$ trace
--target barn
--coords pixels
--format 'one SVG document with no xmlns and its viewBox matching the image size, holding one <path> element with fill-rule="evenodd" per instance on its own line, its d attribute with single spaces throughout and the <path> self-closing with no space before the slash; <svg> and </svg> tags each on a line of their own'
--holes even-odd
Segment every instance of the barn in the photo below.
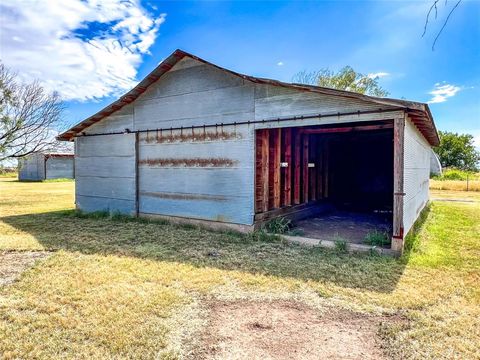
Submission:
<svg viewBox="0 0 480 360">
<path fill-rule="evenodd" d="M 331 227 L 338 229 L 375 222 L 375 216 L 388 226 L 393 251 L 402 252 L 405 236 L 428 201 L 431 146 L 438 145 L 439 139 L 428 105 L 416 102 L 367 96 L 350 92 L 299 84 L 294 84 L 239 74 L 177 49 L 133 89 L 113 103 L 60 135 L 59 140 L 75 141 L 76 207 L 87 212 L 105 210 L 140 216 L 203 224 L 212 227 L 249 231 L 276 217 L 289 217 L 308 226 L 308 218 L 324 229 Z M 332 219 L 336 220 L 321 225 L 321 220 Z"/>
<path fill-rule="evenodd" d="M 19 160 L 19 171 L 18 176 L 20 181 L 41 181 L 51 179 L 67 178 L 72 179 L 74 178 L 74 155 L 66 153 L 53 153 L 35 152 Z"/>
</svg>

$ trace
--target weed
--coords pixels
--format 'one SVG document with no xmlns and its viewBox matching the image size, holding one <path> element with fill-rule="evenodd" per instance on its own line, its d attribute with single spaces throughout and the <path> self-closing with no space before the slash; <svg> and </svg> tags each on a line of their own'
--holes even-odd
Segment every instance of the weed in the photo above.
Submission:
<svg viewBox="0 0 480 360">
<path fill-rule="evenodd" d="M 376 230 L 371 231 L 366 235 L 364 239 L 364 243 L 373 246 L 382 246 L 389 245 L 390 243 L 390 237 L 388 232 L 386 231 L 381 231 L 374 229 Z"/>
<path fill-rule="evenodd" d="M 265 228 L 269 233 L 276 234 L 285 234 L 289 232 L 292 226 L 292 221 L 284 217 L 278 217 L 271 220 L 267 223 L 265 224 Z"/>
<path fill-rule="evenodd" d="M 335 244 L 335 250 L 339 253 L 347 253 L 348 251 L 348 245 L 346 240 L 338 235 L 337 233 L 335 236 L 334 242 Z"/>
</svg>

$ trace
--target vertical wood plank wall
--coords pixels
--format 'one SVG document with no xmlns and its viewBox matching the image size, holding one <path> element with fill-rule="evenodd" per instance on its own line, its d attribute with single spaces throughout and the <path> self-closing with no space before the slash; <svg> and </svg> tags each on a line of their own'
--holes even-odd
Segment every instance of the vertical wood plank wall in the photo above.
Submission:
<svg viewBox="0 0 480 360">
<path fill-rule="evenodd" d="M 325 140 L 318 141 L 317 137 L 302 133 L 300 129 L 292 128 L 284 128 L 282 129 L 262 129 L 256 131 L 256 161 L 255 194 L 255 212 L 259 213 L 282 207 L 306 203 L 327 197 L 325 192 L 328 175 L 328 167 L 323 165 L 329 162 L 325 155 L 327 148 Z M 309 163 L 314 165 L 309 168 Z M 286 165 L 281 166 L 282 162 Z"/>
<path fill-rule="evenodd" d="M 290 206 L 292 202 L 291 186 L 292 182 L 292 128 L 287 128 L 283 130 L 282 153 L 283 157 L 282 161 L 288 165 L 284 169 L 282 182 L 283 186 L 283 191 L 282 206 Z"/>
<path fill-rule="evenodd" d="M 274 129 L 270 131 L 272 131 L 273 139 L 272 150 L 273 148 L 272 166 L 273 180 L 272 178 L 273 188 L 273 208 L 279 208 L 281 203 L 281 190 L 280 173 L 281 151 L 281 129 Z"/>
</svg>

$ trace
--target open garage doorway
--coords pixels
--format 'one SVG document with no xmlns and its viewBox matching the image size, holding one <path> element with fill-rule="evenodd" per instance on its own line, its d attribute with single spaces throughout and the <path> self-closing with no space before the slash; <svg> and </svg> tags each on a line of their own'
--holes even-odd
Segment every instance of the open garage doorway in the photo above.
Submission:
<svg viewBox="0 0 480 360">
<path fill-rule="evenodd" d="M 393 123 L 389 121 L 377 122 L 276 129 L 263 129 L 257 131 L 256 147 L 256 211 L 255 220 L 258 225 L 279 217 L 285 217 L 291 219 L 297 233 L 310 238 L 333 241 L 343 241 L 389 247 L 392 234 L 393 190 Z"/>
</svg>

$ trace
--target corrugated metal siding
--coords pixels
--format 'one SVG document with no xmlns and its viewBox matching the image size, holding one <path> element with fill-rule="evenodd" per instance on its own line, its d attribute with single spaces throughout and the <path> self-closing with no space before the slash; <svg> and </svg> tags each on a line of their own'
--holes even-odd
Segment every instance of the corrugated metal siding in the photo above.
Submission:
<svg viewBox="0 0 480 360">
<path fill-rule="evenodd" d="M 44 155 L 39 153 L 34 153 L 21 160 L 20 165 L 19 176 L 19 180 L 23 180 L 38 181 L 45 179 L 44 170 Z"/>
<path fill-rule="evenodd" d="M 336 96 L 326 95 L 310 92 L 298 91 L 291 89 L 268 85 L 257 84 L 255 92 L 255 120 L 269 119 L 271 118 L 304 115 L 313 115 L 321 113 L 351 112 L 362 111 L 376 110 L 382 106 L 364 101 Z"/>
<path fill-rule="evenodd" d="M 428 143 L 409 119 L 405 125 L 405 139 L 404 162 L 404 190 L 405 194 L 404 203 L 404 231 L 405 235 L 410 230 L 429 198 L 430 153 L 431 149 Z"/>
<path fill-rule="evenodd" d="M 168 132 L 158 143 L 155 135 L 144 135 L 140 138 L 139 155 L 139 212 L 144 213 L 185 217 L 249 225 L 253 224 L 253 165 L 254 159 L 253 136 L 253 128 L 246 126 L 235 127 L 230 126 L 223 129 L 224 133 L 218 132 L 218 137 L 210 130 L 204 134 L 202 130 L 197 130 L 192 137 L 191 131 L 184 133 L 183 138 L 177 131 L 170 143 Z"/>
<path fill-rule="evenodd" d="M 73 157 L 68 158 L 66 157 L 51 157 L 47 158 L 45 166 L 46 166 L 46 179 L 70 178 L 74 178 L 74 161 Z"/>
<path fill-rule="evenodd" d="M 153 85 L 124 111 L 116 113 L 87 129 L 86 133 L 100 133 L 128 129 L 141 130 L 185 126 L 185 130 L 172 133 L 168 130 L 140 134 L 139 151 L 139 212 L 144 213 L 195 218 L 248 225 L 253 224 L 254 208 L 254 159 L 255 155 L 254 126 L 220 126 L 216 128 L 196 129 L 193 135 L 189 126 L 196 125 L 228 123 L 283 116 L 315 114 L 336 111 L 341 112 L 371 110 L 379 106 L 351 99 L 347 100 L 325 95 L 293 91 L 272 86 L 254 84 L 210 66 L 191 59 L 186 59 L 176 64 L 173 70 L 163 76 L 160 81 Z M 135 209 L 135 135 L 131 134 L 76 138 L 76 170 L 77 204 L 79 208 L 88 211 L 108 209 L 132 213 Z M 332 118 L 321 123 L 340 121 Z M 372 121 L 375 114 L 367 118 Z"/>
<path fill-rule="evenodd" d="M 133 123 L 134 109 L 132 104 L 129 104 L 113 114 L 99 122 L 92 125 L 87 129 L 86 128 L 86 133 L 95 133 L 116 132 L 123 131 L 127 128 L 129 129 L 133 129 Z"/>
<path fill-rule="evenodd" d="M 135 137 L 132 133 L 123 135 L 112 135 L 96 137 L 80 137 L 75 139 L 75 149 L 76 203 L 78 208 L 85 211 L 102 211 L 119 212 L 129 214 L 134 214 L 135 208 L 135 166 L 134 145 Z"/>
</svg>

